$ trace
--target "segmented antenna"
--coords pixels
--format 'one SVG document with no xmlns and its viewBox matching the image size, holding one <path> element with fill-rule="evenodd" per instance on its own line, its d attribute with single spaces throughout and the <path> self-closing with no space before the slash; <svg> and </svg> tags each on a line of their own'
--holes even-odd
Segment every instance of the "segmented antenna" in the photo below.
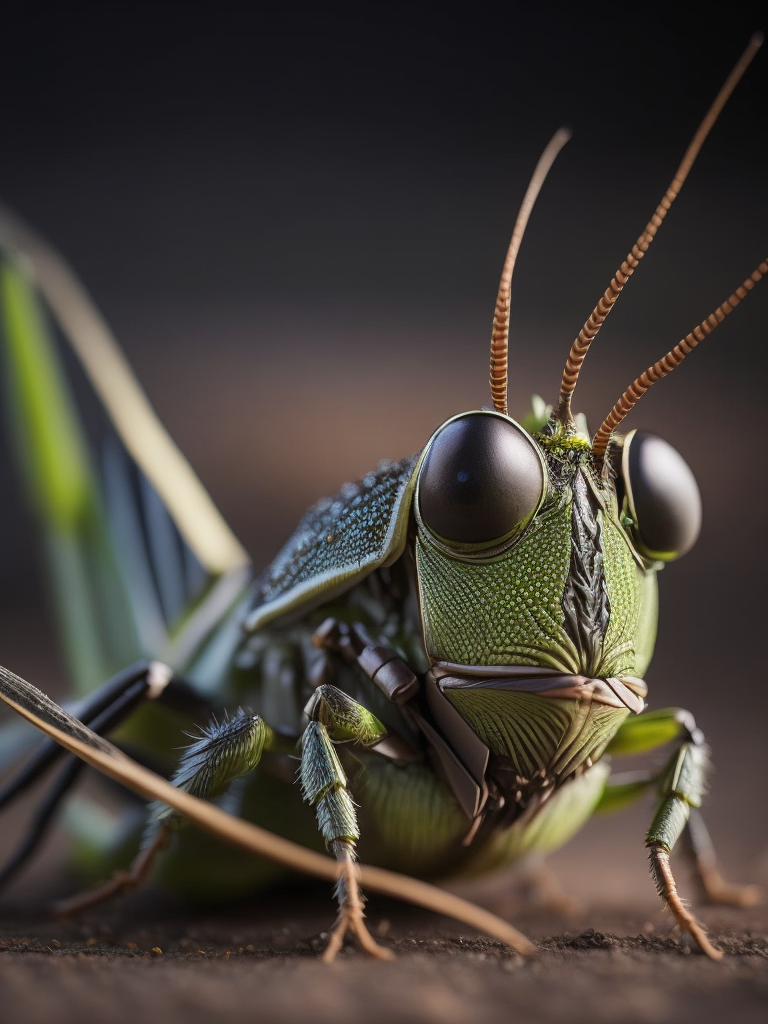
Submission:
<svg viewBox="0 0 768 1024">
<path fill-rule="evenodd" d="M 748 278 L 737 288 L 733 294 L 661 359 L 645 370 L 626 390 L 596 432 L 592 444 L 592 454 L 599 466 L 603 461 L 612 433 L 650 387 L 659 380 L 673 371 L 693 349 L 719 325 L 740 303 L 768 272 L 768 259 L 761 262 Z"/>
<path fill-rule="evenodd" d="M 571 397 L 576 385 L 581 368 L 589 348 L 625 285 L 649 247 L 673 202 L 677 196 L 706 138 L 724 106 L 763 42 L 763 34 L 754 33 L 744 52 L 721 88 L 690 143 L 671 183 L 649 222 L 611 281 L 609 286 L 577 336 L 570 351 L 563 373 L 556 416 L 561 423 L 571 422 Z"/>
<path fill-rule="evenodd" d="M 508 345 L 510 312 L 511 278 L 522 238 L 533 206 L 546 177 L 558 153 L 572 135 L 568 129 L 561 128 L 554 135 L 543 152 L 537 164 L 521 205 L 513 231 L 503 268 L 495 307 L 491 343 L 490 368 L 490 385 L 494 408 L 498 412 L 507 414 L 508 366 Z"/>
</svg>

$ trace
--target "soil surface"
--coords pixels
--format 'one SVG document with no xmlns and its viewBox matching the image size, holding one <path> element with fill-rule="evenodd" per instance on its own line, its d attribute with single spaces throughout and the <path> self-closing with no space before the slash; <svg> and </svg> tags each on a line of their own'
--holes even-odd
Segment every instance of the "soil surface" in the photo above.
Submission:
<svg viewBox="0 0 768 1024">
<path fill-rule="evenodd" d="M 724 959 L 716 964 L 683 944 L 657 906 L 649 879 L 613 877 L 607 872 L 604 898 L 600 897 L 599 873 L 592 873 L 588 904 L 568 910 L 523 903 L 501 883 L 462 891 L 513 920 L 537 945 L 537 955 L 528 961 L 456 922 L 373 896 L 367 908 L 372 933 L 396 955 L 391 962 L 377 962 L 348 945 L 331 966 L 319 960 L 334 910 L 324 886 L 300 883 L 225 912 L 194 914 L 150 889 L 128 895 L 69 920 L 55 917 L 46 907 L 51 892 L 40 890 L 5 899 L 0 924 L 0 981 L 4 1022 L 131 1022 L 147 1018 L 167 1024 L 241 1020 L 334 1022 L 365 1019 L 368 1024 L 394 1019 L 451 1024 L 473 1020 L 640 1022 L 764 1021 L 768 998 L 768 910 L 764 904 L 748 910 L 704 906 L 699 912 Z M 570 890 L 574 873 L 572 859 L 563 871 Z M 616 882 L 625 885 L 626 900 L 617 899 Z"/>
</svg>

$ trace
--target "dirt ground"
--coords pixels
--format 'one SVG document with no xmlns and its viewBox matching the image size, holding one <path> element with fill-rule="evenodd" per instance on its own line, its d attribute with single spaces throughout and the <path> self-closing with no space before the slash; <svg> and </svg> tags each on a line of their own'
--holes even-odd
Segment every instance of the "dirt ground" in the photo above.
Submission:
<svg viewBox="0 0 768 1024">
<path fill-rule="evenodd" d="M 393 1019 L 450 1024 L 472 1020 L 581 1021 L 655 1024 L 735 1020 L 743 1024 L 764 1019 L 768 1000 L 768 909 L 765 904 L 749 910 L 703 907 L 699 912 L 717 946 L 726 953 L 722 962 L 715 964 L 681 944 L 658 906 L 648 877 L 630 877 L 630 864 L 617 869 L 613 851 L 577 842 L 571 853 L 554 858 L 562 884 L 572 893 L 580 877 L 586 900 L 568 913 L 520 902 L 519 893 L 508 898 L 501 883 L 461 890 L 509 917 L 537 943 L 537 956 L 527 961 L 457 923 L 374 896 L 369 901 L 368 918 L 376 937 L 396 953 L 393 962 L 375 962 L 354 948 L 345 948 L 335 963 L 326 967 L 318 957 L 334 912 L 325 887 L 301 883 L 225 912 L 194 914 L 150 890 L 126 896 L 74 919 L 58 919 L 45 908 L 52 891 L 49 882 L 5 898 L 0 921 L 0 981 L 4 1021 L 69 1023 L 91 1018 L 106 1024 L 151 1019 L 166 1024 L 240 1020 L 338 1022 L 363 1018 L 370 1024 Z"/>
</svg>

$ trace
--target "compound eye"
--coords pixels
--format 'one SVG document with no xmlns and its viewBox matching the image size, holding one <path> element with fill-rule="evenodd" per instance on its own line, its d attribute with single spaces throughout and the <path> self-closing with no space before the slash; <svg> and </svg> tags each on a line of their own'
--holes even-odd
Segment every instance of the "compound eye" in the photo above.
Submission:
<svg viewBox="0 0 768 1024">
<path fill-rule="evenodd" d="M 542 457 L 530 436 L 512 420 L 497 413 L 469 413 L 447 422 L 434 436 L 420 472 L 418 496 L 420 514 L 427 527 L 441 539 L 460 545 L 480 545 L 503 540 L 520 531 L 541 505 L 545 492 L 545 468 Z"/>
<path fill-rule="evenodd" d="M 633 521 L 629 528 L 638 551 L 643 556 L 653 560 L 670 561 L 686 553 L 694 544 L 700 531 L 702 514 L 700 493 L 692 471 L 679 453 L 668 443 L 653 433 L 637 430 L 626 436 L 623 448 L 621 471 L 626 492 L 625 510 Z"/>
</svg>

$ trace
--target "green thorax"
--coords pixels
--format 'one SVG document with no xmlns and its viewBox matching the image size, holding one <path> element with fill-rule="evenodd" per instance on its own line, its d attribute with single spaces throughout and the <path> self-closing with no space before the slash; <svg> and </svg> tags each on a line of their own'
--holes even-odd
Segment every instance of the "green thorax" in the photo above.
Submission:
<svg viewBox="0 0 768 1024">
<path fill-rule="evenodd" d="M 420 524 L 416 544 L 416 559 L 426 652 L 431 659 L 468 665 L 531 665 L 595 677 L 645 674 L 655 639 L 656 607 L 655 570 L 644 565 L 634 552 L 618 517 L 615 494 L 610 484 L 598 484 L 590 468 L 588 448 L 542 446 L 551 478 L 546 501 L 519 538 L 506 549 L 488 558 L 468 557 L 448 551 Z"/>
</svg>

